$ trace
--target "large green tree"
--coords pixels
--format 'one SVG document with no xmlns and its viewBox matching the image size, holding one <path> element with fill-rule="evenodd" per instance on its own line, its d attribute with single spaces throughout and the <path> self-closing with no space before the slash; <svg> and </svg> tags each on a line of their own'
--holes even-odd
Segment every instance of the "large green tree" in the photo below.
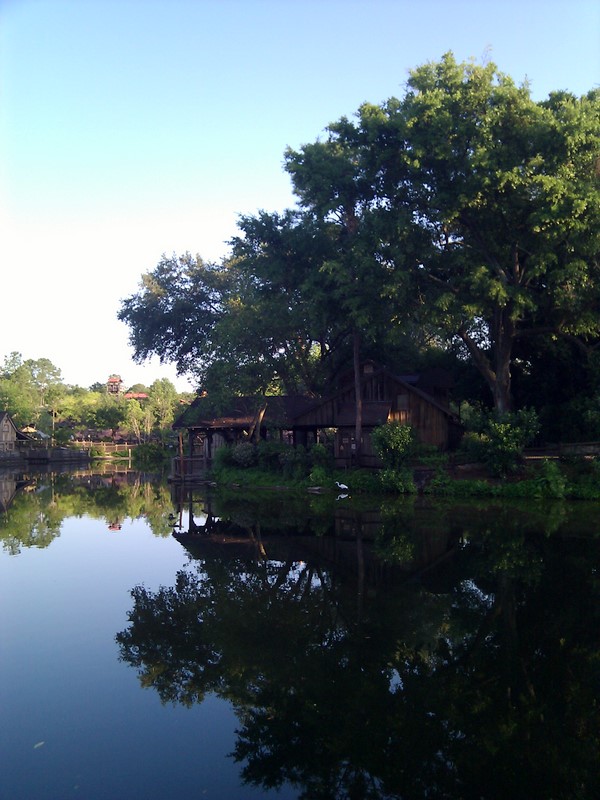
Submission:
<svg viewBox="0 0 600 800">
<path fill-rule="evenodd" d="M 311 215 L 289 210 L 281 214 L 260 213 L 255 216 L 242 216 L 239 222 L 240 235 L 232 240 L 231 272 L 233 279 L 227 305 L 228 314 L 219 324 L 219 337 L 229 352 L 238 354 L 239 362 L 254 362 L 263 366 L 270 380 L 279 383 L 280 388 L 288 393 L 318 393 L 330 385 L 340 365 L 344 343 L 349 329 L 348 321 L 340 311 L 334 292 L 335 286 L 326 268 L 332 253 L 331 239 L 325 227 Z"/>
<path fill-rule="evenodd" d="M 49 393 L 62 391 L 61 371 L 46 358 L 24 360 L 19 352 L 13 352 L 5 357 L 0 372 L 0 407 L 9 410 L 18 425 L 37 424 L 44 409 Z"/>
<path fill-rule="evenodd" d="M 290 175 L 301 206 L 326 229 L 331 243 L 328 258 L 320 268 L 328 274 L 339 315 L 346 321 L 346 329 L 352 340 L 356 406 L 355 451 L 359 461 L 362 430 L 361 363 L 364 341 L 374 341 L 381 329 L 389 325 L 392 310 L 387 302 L 389 277 L 391 267 L 389 242 L 385 238 L 381 223 L 382 212 L 372 165 L 372 149 L 357 127 L 343 119 L 329 127 L 327 139 L 304 145 L 299 151 L 286 150 L 286 168 Z M 400 291 L 400 281 L 396 281 L 396 292 Z"/>
<path fill-rule="evenodd" d="M 260 392 L 318 393 L 331 382 L 340 363 L 340 352 L 349 328 L 333 292 L 334 284 L 324 266 L 331 249 L 330 237 L 314 218 L 295 211 L 287 211 L 281 214 L 261 212 L 254 216 L 241 216 L 238 224 L 239 234 L 231 241 L 232 253 L 220 266 L 207 266 L 200 259 L 189 256 L 162 258 L 153 272 L 144 275 L 138 292 L 122 302 L 119 318 L 129 325 L 135 360 L 141 361 L 154 354 L 163 360 L 175 362 L 179 371 L 191 373 L 212 397 Z"/>
<path fill-rule="evenodd" d="M 584 346 L 600 334 L 600 182 L 600 91 L 578 98 L 560 91 L 541 103 L 532 100 L 528 85 L 518 86 L 492 64 L 457 63 L 450 53 L 438 63 L 429 63 L 412 71 L 404 99 L 393 99 L 379 107 L 365 105 L 360 109 L 357 127 L 376 144 L 378 192 L 387 205 L 392 226 L 396 213 L 404 227 L 409 210 L 412 226 L 422 237 L 413 270 L 419 281 L 421 299 L 426 316 L 449 337 L 460 337 L 492 393 L 495 409 L 501 413 L 511 407 L 511 367 L 516 341 L 539 334 L 577 337 Z"/>
<path fill-rule="evenodd" d="M 390 331 L 400 330 L 422 343 L 435 333 L 438 345 L 461 347 L 488 386 L 495 410 L 500 413 L 511 409 L 514 356 L 527 360 L 528 343 L 541 336 L 568 338 L 585 352 L 600 341 L 600 90 L 579 98 L 562 91 L 543 101 L 533 101 L 528 85 L 518 85 L 491 64 L 459 63 L 448 53 L 439 62 L 425 64 L 411 72 L 404 96 L 379 105 L 363 104 L 353 121 L 344 117 L 327 128 L 325 139 L 286 152 L 285 161 L 301 210 L 242 218 L 232 257 L 216 268 L 188 256 L 162 260 L 154 272 L 144 275 L 141 290 L 124 301 L 118 317 L 129 325 L 136 360 L 154 355 L 231 392 L 323 389 L 323 366 L 330 380 L 341 340 L 353 345 L 358 406 L 360 402 L 357 364 L 371 345 L 384 357 Z"/>
<path fill-rule="evenodd" d="M 180 373 L 201 374 L 203 365 L 209 360 L 213 351 L 213 333 L 216 322 L 223 312 L 222 305 L 223 282 L 226 278 L 224 271 L 215 265 L 206 263 L 199 257 L 187 253 L 181 256 L 163 256 L 154 270 L 142 275 L 139 291 L 122 301 L 117 318 L 127 324 L 135 361 L 141 362 L 153 355 L 157 355 L 163 363 L 174 363 Z"/>
</svg>

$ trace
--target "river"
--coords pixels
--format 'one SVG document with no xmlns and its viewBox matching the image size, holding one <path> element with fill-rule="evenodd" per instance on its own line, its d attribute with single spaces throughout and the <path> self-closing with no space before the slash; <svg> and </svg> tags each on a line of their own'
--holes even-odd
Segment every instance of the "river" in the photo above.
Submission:
<svg viewBox="0 0 600 800">
<path fill-rule="evenodd" d="M 187 799 L 468 798 L 591 798 L 599 784 L 600 606 L 600 537 L 597 503 L 442 502 L 424 498 L 337 497 L 335 493 L 301 496 L 264 490 L 248 496 L 201 487 L 181 490 L 156 477 L 132 472 L 102 474 L 84 471 L 0 476 L 0 800 L 142 800 Z"/>
</svg>

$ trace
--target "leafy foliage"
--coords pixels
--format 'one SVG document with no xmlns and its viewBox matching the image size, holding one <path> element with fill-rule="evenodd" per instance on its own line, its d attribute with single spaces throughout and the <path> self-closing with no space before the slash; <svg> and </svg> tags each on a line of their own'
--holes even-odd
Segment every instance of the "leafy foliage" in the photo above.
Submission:
<svg viewBox="0 0 600 800">
<path fill-rule="evenodd" d="M 524 448 L 533 441 L 539 429 L 538 416 L 534 410 L 523 409 L 518 412 L 507 412 L 500 414 L 485 412 L 473 413 L 468 422 L 468 431 L 463 440 L 462 448 L 474 460 L 484 463 L 493 475 L 502 476 L 515 471 L 521 460 Z"/>
<path fill-rule="evenodd" d="M 573 420 L 570 396 L 541 390 L 542 385 L 559 384 L 546 367 L 553 354 L 578 348 L 578 367 L 561 381 L 567 387 L 576 371 L 578 394 L 597 399 L 599 386 L 593 379 L 592 355 L 600 343 L 600 180 L 600 90 L 579 97 L 555 91 L 544 101 L 534 102 L 527 84 L 518 85 L 493 64 L 460 63 L 448 52 L 438 61 L 418 66 L 410 74 L 404 95 L 379 104 L 363 103 L 352 120 L 344 117 L 327 126 L 324 138 L 285 152 L 285 168 L 291 178 L 299 207 L 282 212 L 241 216 L 231 255 L 218 265 L 206 264 L 197 256 L 163 257 L 155 269 L 143 276 L 139 292 L 124 300 L 118 317 L 128 325 L 136 359 L 155 355 L 194 375 L 213 396 L 273 392 L 321 394 L 334 386 L 339 372 L 366 351 L 389 363 L 408 356 L 414 363 L 440 353 L 450 354 L 458 372 L 467 364 L 476 370 L 499 414 L 529 404 L 541 411 L 548 434 L 558 429 L 545 397 L 553 396 Z M 597 429 L 596 408 L 585 409 L 587 422 Z M 471 383 L 469 400 L 479 398 L 482 390 Z M 360 441 L 361 414 L 357 412 L 355 440 Z M 581 439 L 583 424 L 572 433 Z"/>
<path fill-rule="evenodd" d="M 118 318 L 129 326 L 131 343 L 134 353 L 134 359 L 141 362 L 152 355 L 158 355 L 161 361 L 175 363 L 180 373 L 193 372 L 198 369 L 203 357 L 212 351 L 212 333 L 215 325 L 222 313 L 222 301 L 221 288 L 225 277 L 222 270 L 187 253 L 179 257 L 164 255 L 154 270 L 142 276 L 139 292 L 125 299 L 118 314 Z"/>
<path fill-rule="evenodd" d="M 249 442 L 243 442 L 232 446 L 231 458 L 234 464 L 244 468 L 253 466 L 257 463 L 256 446 Z"/>
<path fill-rule="evenodd" d="M 403 470 L 416 452 L 416 436 L 412 426 L 393 421 L 375 428 L 371 435 L 372 444 L 376 453 L 383 462 L 384 466 L 396 470 Z"/>
<path fill-rule="evenodd" d="M 382 470 L 379 474 L 379 481 L 381 489 L 385 492 L 394 492 L 400 494 L 413 494 L 417 491 L 412 472 L 406 468 L 396 468 L 394 469 L 388 468 Z"/>
</svg>

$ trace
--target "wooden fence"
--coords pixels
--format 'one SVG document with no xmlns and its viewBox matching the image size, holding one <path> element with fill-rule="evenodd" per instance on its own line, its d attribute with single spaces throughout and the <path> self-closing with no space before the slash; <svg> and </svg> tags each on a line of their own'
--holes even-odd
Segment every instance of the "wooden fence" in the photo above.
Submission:
<svg viewBox="0 0 600 800">
<path fill-rule="evenodd" d="M 121 454 L 131 458 L 132 450 L 138 445 L 131 443 L 121 443 L 95 442 L 84 441 L 71 443 L 76 447 L 92 451 L 94 457 L 110 457 L 116 454 Z"/>
<path fill-rule="evenodd" d="M 600 442 L 596 441 L 590 441 L 587 442 L 547 444 L 541 447 L 527 448 L 524 453 L 525 457 L 530 459 L 543 458 L 556 458 L 572 456 L 578 457 L 593 456 L 600 456 Z"/>
</svg>

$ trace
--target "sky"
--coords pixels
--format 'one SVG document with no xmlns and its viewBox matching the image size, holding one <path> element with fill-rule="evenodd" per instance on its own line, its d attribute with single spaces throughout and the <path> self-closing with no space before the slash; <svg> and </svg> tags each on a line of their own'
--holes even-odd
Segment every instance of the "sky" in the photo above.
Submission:
<svg viewBox="0 0 600 800">
<path fill-rule="evenodd" d="M 329 123 L 354 114 L 363 101 L 378 103 L 403 94 L 409 70 L 452 51 L 458 60 L 491 61 L 518 83 L 528 80 L 533 98 L 540 101 L 556 89 L 581 95 L 600 84 L 600 2 L 593 0 L 0 0 L 0 361 L 15 351 L 25 359 L 47 358 L 60 369 L 64 383 L 86 387 L 119 373 L 126 387 L 167 377 L 183 392 L 196 387 L 157 359 L 135 365 L 127 326 L 116 318 L 123 299 L 137 292 L 142 275 L 153 270 L 162 256 L 189 252 L 211 262 L 226 257 L 240 215 L 280 211 L 295 204 L 289 178 L 283 169 L 283 151 L 317 140 Z"/>
</svg>

